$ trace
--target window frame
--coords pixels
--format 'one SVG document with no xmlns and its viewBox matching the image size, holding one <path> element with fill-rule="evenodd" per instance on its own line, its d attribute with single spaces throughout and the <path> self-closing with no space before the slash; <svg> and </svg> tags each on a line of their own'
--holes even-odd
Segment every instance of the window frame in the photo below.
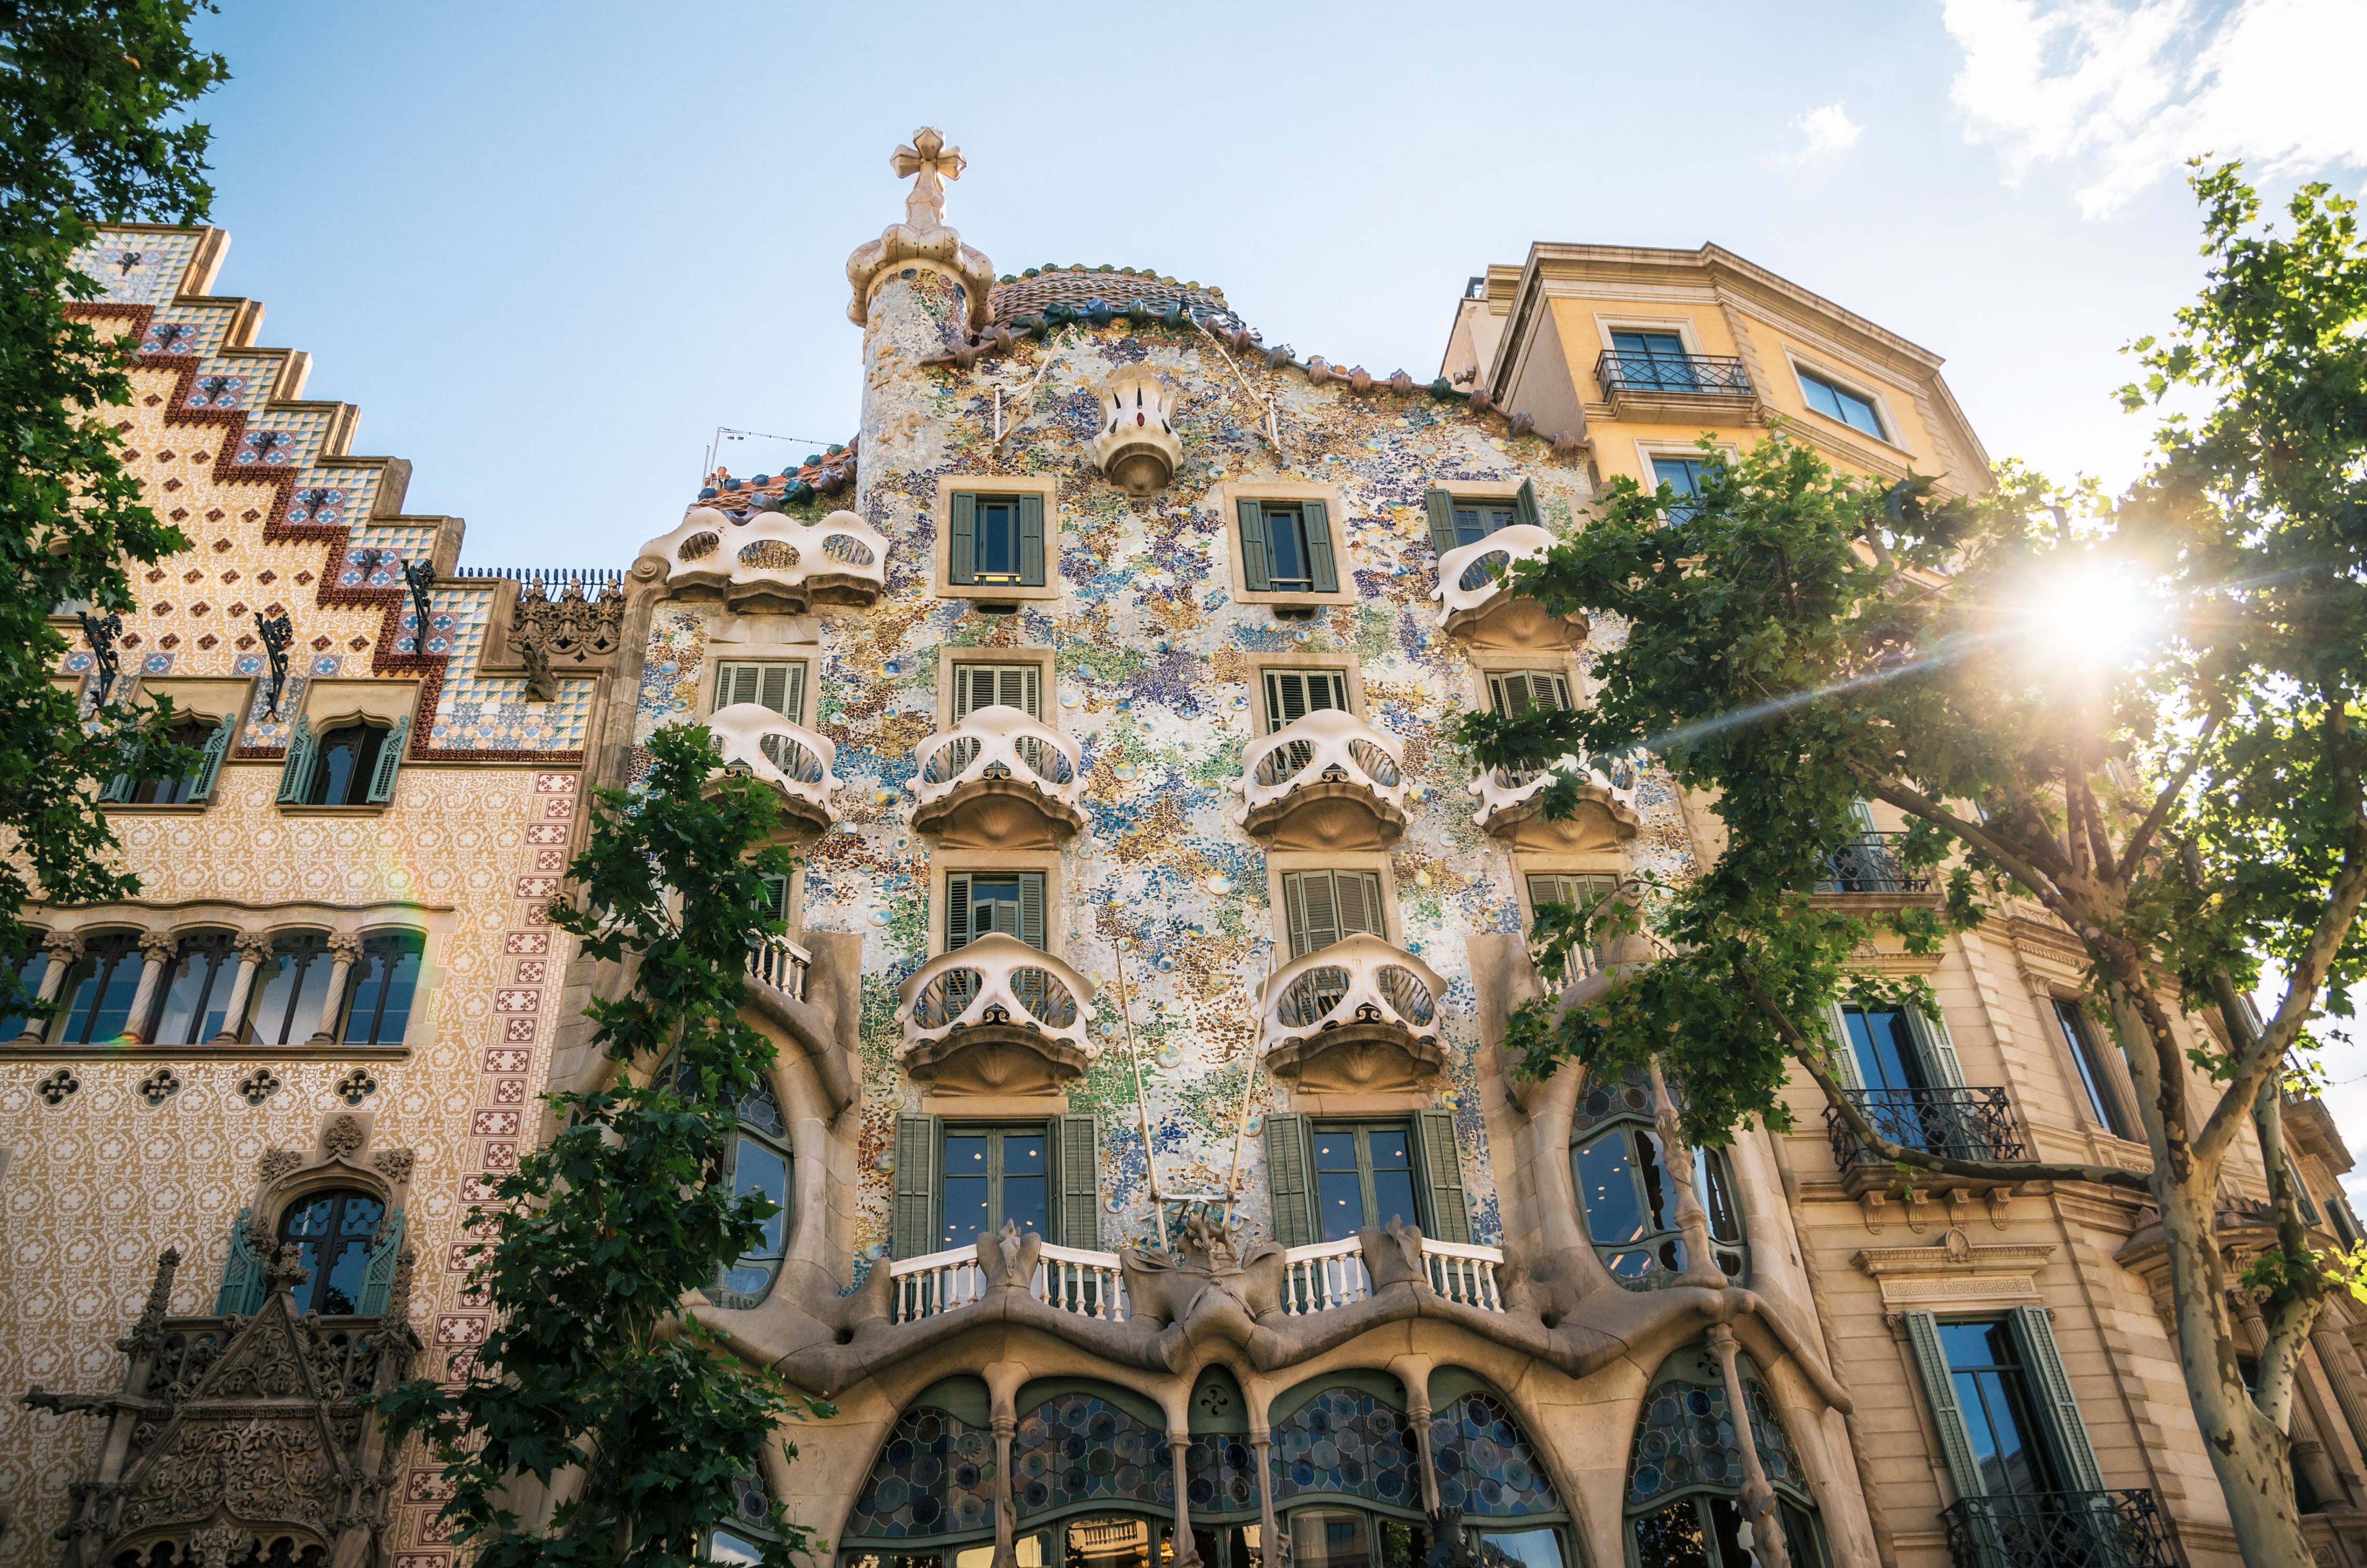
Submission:
<svg viewBox="0 0 2367 1568">
<path fill-rule="evenodd" d="M 812 702 L 813 668 L 817 661 L 813 654 L 768 653 L 751 655 L 732 652 L 727 656 L 712 644 L 708 649 L 710 668 L 704 676 L 705 688 L 700 711 L 708 717 L 722 708 L 734 705 L 722 702 L 724 671 L 742 665 L 764 666 L 779 665 L 790 667 L 794 672 L 787 677 L 796 699 L 794 710 L 772 709 L 789 723 L 807 728 L 806 710 Z"/>
<path fill-rule="evenodd" d="M 1897 437 L 1899 424 L 1884 392 L 1873 390 L 1862 380 L 1834 371 L 1823 363 L 1806 360 L 1798 353 L 1787 351 L 1786 358 L 1795 376 L 1803 411 L 1852 436 L 1873 440 L 1898 451 L 1907 449 Z M 1880 429 L 1871 432 L 1815 407 L 1810 400 L 1809 383 L 1819 383 L 1839 394 L 1845 395 L 1867 405 Z"/>
<path fill-rule="evenodd" d="M 1387 1225 L 1393 1216 L 1381 1212 L 1370 1145 L 1371 1135 L 1377 1132 L 1401 1137 L 1405 1142 L 1407 1162 L 1404 1169 L 1415 1213 L 1399 1218 L 1421 1228 L 1425 1235 L 1434 1234 L 1430 1196 L 1424 1177 L 1419 1128 L 1410 1117 L 1310 1117 L 1310 1149 L 1326 1136 L 1353 1138 L 1360 1197 L 1360 1224 L 1350 1227 L 1350 1236 L 1362 1229 Z M 1325 1174 L 1319 1165 L 1310 1164 L 1308 1173 L 1319 1229 L 1323 1229 L 1320 1176 Z"/>
<path fill-rule="evenodd" d="M 1061 857 L 1059 850 L 939 849 L 931 856 L 929 868 L 928 951 L 933 958 L 948 952 L 946 923 L 949 903 L 947 878 L 952 874 L 988 875 L 1039 872 L 1044 880 L 1046 953 L 1065 960 L 1063 949 L 1068 931 L 1064 902 L 1066 890 Z"/>
<path fill-rule="evenodd" d="M 1052 649 L 988 646 L 942 647 L 938 654 L 937 714 L 938 733 L 949 733 L 967 717 L 958 712 L 957 669 L 982 667 L 1031 669 L 1036 672 L 1038 711 L 1032 716 L 1038 722 L 1058 730 L 1059 711 L 1055 654 Z"/>
<path fill-rule="evenodd" d="M 321 1312 L 323 1316 L 358 1316 L 377 1242 L 387 1229 L 390 1216 L 401 1213 L 387 1194 L 360 1186 L 327 1186 L 306 1190 L 284 1200 L 271 1232 L 276 1244 L 301 1246 L 306 1239 L 289 1235 L 289 1227 L 296 1216 L 324 1199 L 332 1200 L 331 1225 L 325 1234 L 326 1240 L 350 1243 L 357 1238 L 343 1230 L 342 1221 L 349 1201 L 356 1199 L 378 1205 L 379 1211 L 370 1232 L 362 1238 L 362 1281 L 354 1299 L 354 1311 L 345 1313 L 329 1313 L 323 1309 L 321 1299 L 329 1287 L 334 1262 L 322 1267 L 317 1253 L 310 1278 L 296 1290 L 296 1312 Z"/>
<path fill-rule="evenodd" d="M 363 951 L 347 971 L 333 1040 L 340 1046 L 383 1048 L 405 1045 L 424 1014 L 423 1005 L 428 987 L 427 934 L 423 928 L 402 926 L 379 926 L 357 934 L 363 944 Z M 353 1016 L 363 987 L 369 979 L 369 964 L 400 945 L 407 945 L 416 960 L 400 1030 L 391 1038 L 354 1039 L 351 1034 Z M 381 986 L 373 1005 L 373 1034 L 385 1018 L 387 991 Z"/>
<path fill-rule="evenodd" d="M 1436 498 L 1444 494 L 1450 514 L 1445 526 L 1452 529 L 1451 508 L 1467 503 L 1507 509 L 1513 515 L 1508 527 L 1527 524 L 1543 527 L 1542 505 L 1535 494 L 1533 475 L 1523 474 L 1516 478 L 1494 480 L 1467 479 L 1433 480 L 1426 483 L 1419 530 L 1426 530 L 1436 558 L 1453 550 L 1466 547 L 1467 542 L 1457 539 L 1442 546 L 1441 520 L 1436 510 Z"/>
<path fill-rule="evenodd" d="M 41 1034 L 42 1044 L 77 1048 L 104 1046 L 124 1040 L 138 1021 L 130 1013 L 146 960 L 140 944 L 142 931 L 128 927 L 109 927 L 77 933 L 86 938 L 84 955 L 69 965 L 57 991 L 56 1006 Z M 111 1035 L 92 1039 L 98 1021 L 107 1016 L 107 994 L 127 976 L 130 989 L 125 994 L 123 1020 Z M 83 1017 L 79 1037 L 75 1039 L 76 994 L 83 983 L 95 986 L 92 1007 Z M 78 980 L 86 966 L 90 966 L 86 976 Z M 105 963 L 94 961 L 104 952 Z"/>
<path fill-rule="evenodd" d="M 1232 602 L 1288 609 L 1331 605 L 1353 605 L 1358 601 L 1350 542 L 1349 510 L 1340 485 L 1273 481 L 1228 482 L 1213 486 L 1211 497 L 1219 510 L 1216 535 L 1227 560 Z M 1331 590 L 1297 591 L 1251 588 L 1247 574 L 1239 506 L 1241 501 L 1256 501 L 1262 506 L 1287 506 L 1311 501 L 1324 505 L 1332 557 L 1335 588 Z"/>
<path fill-rule="evenodd" d="M 175 955 L 162 971 L 146 1018 L 141 1023 L 140 1037 L 142 1043 L 162 1048 L 178 1046 L 193 1049 L 210 1045 L 219 1034 L 236 1027 L 226 1007 L 243 961 L 235 943 L 240 932 L 229 926 L 198 926 L 172 933 L 177 942 Z M 173 990 L 187 968 L 199 959 L 207 960 L 207 972 L 197 987 L 197 1003 L 190 1019 L 198 1031 L 198 1039 L 167 1041 L 159 1038 L 165 1011 L 171 1003 Z M 203 1029 L 209 1006 L 218 1000 L 223 1005 L 220 1021 L 211 1032 Z"/>
<path fill-rule="evenodd" d="M 2142 1141 L 2142 1131 L 2131 1131 L 2135 1119 L 2121 1098 L 2119 1082 L 2112 1076 L 2095 1022 L 2078 998 L 2050 994 L 2047 999 L 2056 1025 L 2056 1032 L 2071 1060 L 2074 1079 L 2084 1088 L 2090 1124 L 2108 1135 L 2123 1141 Z"/>
<path fill-rule="evenodd" d="M 932 590 L 936 597 L 996 602 L 1058 600 L 1065 592 L 1060 574 L 1059 538 L 1066 514 L 1059 502 L 1057 478 L 953 472 L 939 476 L 931 520 L 934 530 Z M 998 498 L 1033 496 L 1040 502 L 1043 515 L 1043 584 L 953 582 L 952 578 L 954 497 L 958 494 Z"/>
<path fill-rule="evenodd" d="M 934 1196 L 933 1251 L 945 1251 L 968 1244 L 946 1238 L 947 1182 L 953 1178 L 947 1165 L 947 1141 L 952 1138 L 983 1136 L 989 1140 L 987 1183 L 989 1222 L 981 1236 L 998 1237 L 1007 1215 L 1003 1206 L 1002 1186 L 1004 1177 L 1002 1142 L 1010 1137 L 1035 1137 L 1042 1141 L 1045 1225 L 1041 1239 L 1049 1244 L 1066 1244 L 1059 1233 L 1063 1230 L 1059 1163 L 1059 1130 L 1057 1118 L 1026 1117 L 964 1119 L 939 1116 L 935 1134 L 936 1190 Z"/>
</svg>

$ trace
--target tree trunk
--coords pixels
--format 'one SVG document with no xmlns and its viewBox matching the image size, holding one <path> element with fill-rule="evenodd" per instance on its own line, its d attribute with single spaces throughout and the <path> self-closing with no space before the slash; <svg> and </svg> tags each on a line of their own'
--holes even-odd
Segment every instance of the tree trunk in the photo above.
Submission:
<svg viewBox="0 0 2367 1568">
<path fill-rule="evenodd" d="M 2174 1184 L 2157 1168 L 2156 1187 L 2162 1212 L 2179 1353 L 2192 1410 L 2228 1508 L 2232 1527 L 2248 1568 L 2314 1568 L 2315 1559 L 2302 1532 L 2290 1465 L 2290 1438 L 2261 1414 L 2242 1383 L 2234 1329 L 2225 1307 L 2225 1283 L 2218 1262 L 2208 1183 Z"/>
</svg>

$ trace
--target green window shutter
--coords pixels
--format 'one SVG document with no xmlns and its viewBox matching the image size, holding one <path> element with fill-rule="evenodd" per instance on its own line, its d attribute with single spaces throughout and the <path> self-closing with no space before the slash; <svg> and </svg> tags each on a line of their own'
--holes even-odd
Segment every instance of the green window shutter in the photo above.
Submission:
<svg viewBox="0 0 2367 1568">
<path fill-rule="evenodd" d="M 1294 959 L 1338 942 L 1341 933 L 1331 873 L 1325 871 L 1287 873 L 1283 880 L 1291 952 Z"/>
<path fill-rule="evenodd" d="M 1250 592 L 1266 592 L 1272 590 L 1269 545 L 1263 506 L 1257 500 L 1243 499 L 1237 504 L 1245 585 Z"/>
<path fill-rule="evenodd" d="M 1840 1003 L 1831 1003 L 1825 1007 L 1826 1023 L 1837 1049 L 1837 1057 L 1833 1064 L 1837 1075 L 1843 1087 L 1863 1088 L 1863 1085 L 1845 1017 Z"/>
<path fill-rule="evenodd" d="M 393 1277 L 402 1244 L 405 1220 L 403 1208 L 393 1209 L 387 1221 L 382 1240 L 370 1252 L 356 1310 L 358 1315 L 376 1316 L 385 1312 Z"/>
<path fill-rule="evenodd" d="M 1427 492 L 1425 499 L 1430 532 L 1435 551 L 1442 556 L 1456 547 L 1456 536 L 1453 516 L 1454 508 L 1452 496 L 1447 491 L 1433 488 Z"/>
<path fill-rule="evenodd" d="M 310 788 L 316 761 L 316 744 L 307 718 L 300 718 L 289 741 L 277 798 L 279 803 L 302 803 Z"/>
<path fill-rule="evenodd" d="M 1271 670 L 1266 675 L 1269 733 L 1281 729 L 1303 716 L 1307 710 L 1307 691 L 1305 678 L 1299 672 Z"/>
<path fill-rule="evenodd" d="M 1321 501 L 1303 502 L 1301 508 L 1306 534 L 1312 593 L 1334 593 L 1339 587 L 1327 506 Z"/>
<path fill-rule="evenodd" d="M 1433 1239 L 1455 1244 L 1468 1244 L 1472 1238 L 1453 1111 L 1433 1109 L 1418 1112 L 1418 1142 L 1430 1208 L 1431 1227 L 1424 1232 Z"/>
<path fill-rule="evenodd" d="M 931 1254 L 936 1233 L 934 1210 L 937 1189 L 938 1118 L 923 1115 L 900 1115 L 897 1119 L 890 1241 L 891 1256 L 899 1261 Z"/>
<path fill-rule="evenodd" d="M 1567 683 L 1563 676 L 1549 671 L 1533 670 L 1492 674 L 1488 677 L 1491 705 L 1499 717 L 1516 717 L 1535 708 L 1563 710 L 1569 706 Z"/>
<path fill-rule="evenodd" d="M 1932 1081 L 1937 1085 L 1949 1087 L 1963 1086 L 1965 1082 L 1960 1061 L 1943 1020 L 1926 1019 L 1920 1013 L 1908 1008 L 1908 1016 L 1910 1031 L 1918 1042 Z"/>
<path fill-rule="evenodd" d="M 391 801 L 396 778 L 407 744 L 412 721 L 408 714 L 395 721 L 379 753 L 367 796 L 368 804 L 385 804 Z"/>
<path fill-rule="evenodd" d="M 785 698 L 778 710 L 792 723 L 802 723 L 804 692 L 803 688 L 807 667 L 805 661 L 797 661 L 787 665 L 787 688 Z"/>
<path fill-rule="evenodd" d="M 132 775 L 128 772 L 114 775 L 101 790 L 97 797 L 100 802 L 123 802 L 128 801 L 134 782 Z"/>
<path fill-rule="evenodd" d="M 250 1231 L 252 1209 L 241 1209 L 233 1226 L 229 1257 L 212 1315 L 220 1316 L 233 1313 L 251 1314 L 260 1310 L 265 1299 L 261 1260 L 254 1246 Z"/>
<path fill-rule="evenodd" d="M 1542 528 L 1541 512 L 1532 483 L 1524 478 L 1512 502 L 1516 524 Z"/>
<path fill-rule="evenodd" d="M 1072 1247 L 1098 1250 L 1101 1203 L 1096 1119 L 1089 1114 L 1068 1114 L 1057 1119 L 1059 1173 L 1059 1244 Z"/>
<path fill-rule="evenodd" d="M 944 951 L 950 952 L 968 944 L 970 935 L 969 892 L 970 889 L 970 875 L 965 871 L 948 874 L 946 884 Z"/>
<path fill-rule="evenodd" d="M 1292 1113 L 1269 1113 L 1263 1118 L 1263 1131 L 1274 1243 L 1285 1248 L 1310 1244 L 1317 1235 L 1308 1174 L 1311 1165 L 1310 1131 L 1307 1116 Z"/>
<path fill-rule="evenodd" d="M 1338 872 L 1332 874 L 1340 919 L 1340 933 L 1342 937 L 1359 932 L 1385 936 L 1378 873 L 1365 872 Z"/>
<path fill-rule="evenodd" d="M 1041 872 L 1021 873 L 1018 878 L 1020 897 L 1021 937 L 1029 945 L 1042 950 L 1048 950 L 1046 928 L 1045 878 Z"/>
<path fill-rule="evenodd" d="M 1046 582 L 1043 497 L 1031 494 L 1017 497 L 1020 540 L 1020 585 L 1040 588 Z"/>
<path fill-rule="evenodd" d="M 2027 1303 L 2012 1309 L 2011 1319 L 2035 1398 L 2054 1442 L 2054 1450 L 2067 1490 L 2092 1492 L 2104 1491 L 2106 1483 L 2088 1436 L 2044 1308 Z"/>
<path fill-rule="evenodd" d="M 189 798 L 192 802 L 208 801 L 238 729 L 236 716 L 226 716 L 218 722 L 203 752 L 202 758 L 194 778 Z"/>
<path fill-rule="evenodd" d="M 952 585 L 974 585 L 976 580 L 975 519 L 976 495 L 965 493 L 952 494 L 948 572 L 948 582 Z"/>
<path fill-rule="evenodd" d="M 1941 1440 L 1942 1454 L 1959 1497 L 1984 1496 L 1985 1488 L 1938 1333 L 1937 1318 L 1930 1310 L 1911 1309 L 1903 1313 L 1909 1343 Z"/>
</svg>

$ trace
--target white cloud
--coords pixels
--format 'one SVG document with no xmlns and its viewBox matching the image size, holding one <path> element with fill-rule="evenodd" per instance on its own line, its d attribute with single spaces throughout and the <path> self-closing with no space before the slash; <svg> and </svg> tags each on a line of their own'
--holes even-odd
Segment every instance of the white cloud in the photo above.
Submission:
<svg viewBox="0 0 2367 1568">
<path fill-rule="evenodd" d="M 1842 102 L 1838 101 L 1806 111 L 1790 119 L 1789 125 L 1803 135 L 1803 146 L 1788 161 L 1801 164 L 1845 150 L 1857 142 L 1863 129 L 1849 118 Z"/>
<path fill-rule="evenodd" d="M 2077 193 L 2085 214 L 2101 218 L 2195 154 L 2245 158 L 2257 174 L 2292 175 L 2339 165 L 2367 165 L 2367 113 L 2357 80 L 2358 62 L 2367 56 L 2367 6 L 2357 0 L 2238 0 L 2214 8 L 2180 0 L 1944 0 L 1944 24 L 1965 52 L 1952 97 L 1972 120 L 1968 137 L 2001 143 L 2013 178 L 2041 159 L 2067 160 L 2094 177 Z"/>
</svg>

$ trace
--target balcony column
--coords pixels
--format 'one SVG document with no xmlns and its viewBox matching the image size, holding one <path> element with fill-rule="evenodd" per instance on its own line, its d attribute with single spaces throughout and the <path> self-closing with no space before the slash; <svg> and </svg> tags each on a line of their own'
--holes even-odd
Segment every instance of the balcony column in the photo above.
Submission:
<svg viewBox="0 0 2367 1568">
<path fill-rule="evenodd" d="M 2357 1381 L 2352 1377 L 2345 1356 L 2350 1345 L 2339 1330 L 2325 1324 L 2323 1318 L 2311 1338 L 2337 1403 L 2357 1445 L 2367 1451 L 2367 1399 L 2362 1399 Z"/>
<path fill-rule="evenodd" d="M 81 936 L 72 932 L 53 931 L 43 937 L 40 946 L 48 960 L 40 983 L 35 993 L 38 1001 L 48 1004 L 58 1000 L 67 972 L 85 956 L 85 948 Z M 51 1015 L 29 1014 L 18 1039 L 25 1042 L 43 1040 L 52 1018 Z"/>
<path fill-rule="evenodd" d="M 330 1043 L 334 1040 L 348 980 L 354 966 L 362 957 L 363 942 L 357 935 L 338 932 L 326 938 L 326 949 L 332 958 L 332 968 L 318 1025 L 311 1038 L 313 1044 Z"/>
<path fill-rule="evenodd" d="M 1677 1110 L 1656 1056 L 1648 1062 L 1657 1128 L 1669 1153 L 1670 1168 L 1666 1174 L 1676 1193 L 1678 1221 L 1688 1253 L 1686 1267 L 1680 1278 L 1681 1283 L 1718 1289 L 1728 1283 L 1712 1251 L 1705 1216 L 1696 1187 L 1692 1151 L 1682 1139 Z"/>
<path fill-rule="evenodd" d="M 991 1568 L 1015 1568 L 1014 1528 L 1015 1491 L 1011 1465 L 1015 1429 L 1015 1395 L 1027 1375 L 1025 1365 L 1005 1360 L 989 1364 L 980 1369 L 990 1395 L 990 1428 L 995 1444 L 996 1459 L 994 1494 L 996 1526 L 995 1546 Z"/>
<path fill-rule="evenodd" d="M 1740 1500 L 1753 1530 L 1753 1555 L 1761 1562 L 1782 1563 L 1789 1561 L 1776 1495 L 1766 1476 L 1757 1451 L 1755 1426 L 1738 1364 L 1738 1342 L 1728 1325 L 1717 1323 L 1708 1329 L 1705 1342 L 1717 1361 L 1728 1400 L 1730 1422 L 1737 1436 L 1745 1478 Z"/>
<path fill-rule="evenodd" d="M 2337 1473 L 2323 1434 L 2326 1426 L 2305 1361 L 2298 1358 L 2293 1374 L 2295 1383 L 2291 1437 L 2292 1450 L 2296 1464 L 2323 1500 L 2349 1499 L 2353 1494 Z M 2237 1312 L 2256 1357 L 2264 1354 L 2271 1338 L 2264 1316 L 2250 1290 L 2238 1289 L 2233 1292 Z"/>
<path fill-rule="evenodd" d="M 150 1021 L 164 971 L 180 953 L 180 937 L 168 933 L 148 932 L 139 937 L 137 944 L 143 957 L 143 967 L 130 1010 L 123 1037 L 130 1043 L 146 1042 L 151 1035 Z"/>
<path fill-rule="evenodd" d="M 260 965 L 273 954 L 274 943 L 268 933 L 244 932 L 234 937 L 232 944 L 240 962 L 223 1014 L 224 1027 L 214 1038 L 213 1044 L 234 1044 L 240 1041 L 252 999 L 255 979 Z"/>
<path fill-rule="evenodd" d="M 1168 1568 L 1207 1568 L 1197 1554 L 1188 1510 L 1188 1459 L 1191 1440 L 1188 1431 L 1171 1427 L 1168 1437 L 1172 1459 L 1174 1495 L 1174 1540 Z"/>
<path fill-rule="evenodd" d="M 1260 1506 L 1260 1568 L 1279 1568 L 1283 1560 L 1277 1535 L 1278 1528 L 1271 1481 L 1271 1460 L 1272 1435 L 1269 1427 L 1261 1425 L 1251 1428 L 1250 1439 L 1257 1468 Z"/>
</svg>

